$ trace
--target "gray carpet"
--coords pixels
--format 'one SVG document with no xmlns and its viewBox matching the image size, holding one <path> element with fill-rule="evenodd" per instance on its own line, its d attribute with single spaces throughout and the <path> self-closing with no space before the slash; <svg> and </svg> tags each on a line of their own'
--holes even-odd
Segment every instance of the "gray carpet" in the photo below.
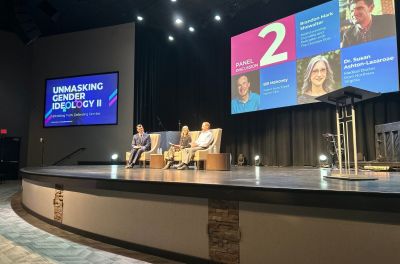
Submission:
<svg viewBox="0 0 400 264">
<path fill-rule="evenodd" d="M 120 248 L 84 238 L 49 225 L 26 213 L 20 206 L 20 182 L 7 182 L 0 185 L 0 264 L 15 263 L 77 263 L 81 264 L 92 263 L 164 263 L 174 263 L 174 262 L 148 255 Z M 11 206 L 12 203 L 19 203 L 17 206 Z M 76 240 L 83 243 L 77 243 Z"/>
</svg>

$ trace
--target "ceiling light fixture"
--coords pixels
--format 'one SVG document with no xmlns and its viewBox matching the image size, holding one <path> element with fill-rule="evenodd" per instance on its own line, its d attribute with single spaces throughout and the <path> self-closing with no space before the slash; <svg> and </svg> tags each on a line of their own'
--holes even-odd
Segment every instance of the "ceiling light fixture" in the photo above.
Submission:
<svg viewBox="0 0 400 264">
<path fill-rule="evenodd" d="M 194 32 L 195 31 L 194 27 L 191 26 L 187 29 L 191 32 Z"/>
<path fill-rule="evenodd" d="M 214 19 L 217 21 L 221 21 L 221 16 L 219 15 L 215 15 Z"/>
<path fill-rule="evenodd" d="M 139 21 L 143 21 L 144 18 L 141 16 L 137 16 L 137 20 Z"/>
<path fill-rule="evenodd" d="M 174 41 L 174 38 L 171 34 L 170 36 L 169 34 L 168 39 L 170 42 Z"/>
<path fill-rule="evenodd" d="M 175 24 L 179 25 L 183 23 L 183 20 L 180 18 L 176 18 L 175 20 Z"/>
</svg>

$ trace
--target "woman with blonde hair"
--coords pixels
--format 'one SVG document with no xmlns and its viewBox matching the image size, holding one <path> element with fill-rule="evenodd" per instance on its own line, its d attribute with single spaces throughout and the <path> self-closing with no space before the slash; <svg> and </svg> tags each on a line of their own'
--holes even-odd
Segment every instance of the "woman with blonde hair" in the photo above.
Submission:
<svg viewBox="0 0 400 264">
<path fill-rule="evenodd" d="M 174 144 L 172 144 L 167 153 L 166 161 L 167 161 L 166 165 L 162 168 L 165 169 L 169 169 L 173 163 L 174 161 L 174 155 L 176 151 L 179 151 L 185 148 L 190 148 L 191 138 L 191 137 L 189 134 L 190 131 L 189 130 L 188 126 L 183 126 L 181 131 L 180 140 L 178 145 Z"/>
</svg>

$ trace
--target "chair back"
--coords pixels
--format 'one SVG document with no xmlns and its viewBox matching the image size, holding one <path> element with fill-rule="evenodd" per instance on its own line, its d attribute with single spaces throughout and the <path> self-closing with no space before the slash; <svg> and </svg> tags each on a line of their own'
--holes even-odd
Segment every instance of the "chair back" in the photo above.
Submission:
<svg viewBox="0 0 400 264">
<path fill-rule="evenodd" d="M 160 134 L 152 133 L 151 135 L 150 133 L 151 144 L 151 148 L 149 152 L 154 153 L 155 153 L 158 148 L 160 147 L 160 142 L 161 144 L 160 140 L 161 136 Z"/>
<path fill-rule="evenodd" d="M 189 134 L 191 137 L 191 142 L 195 142 L 199 136 L 200 132 L 201 131 L 190 131 Z"/>
<path fill-rule="evenodd" d="M 215 145 L 216 150 L 216 153 L 220 153 L 221 140 L 222 134 L 222 129 L 220 128 L 214 128 L 216 129 L 211 129 L 211 131 L 213 135 L 213 142 L 208 149 L 209 149 L 211 152 Z"/>
</svg>

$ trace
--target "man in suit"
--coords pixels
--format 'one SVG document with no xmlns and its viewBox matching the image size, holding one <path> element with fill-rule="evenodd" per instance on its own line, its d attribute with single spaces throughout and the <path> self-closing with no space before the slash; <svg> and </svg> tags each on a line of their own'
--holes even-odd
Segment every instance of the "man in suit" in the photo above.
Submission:
<svg viewBox="0 0 400 264">
<path fill-rule="evenodd" d="M 344 32 L 342 42 L 342 47 L 345 47 L 391 36 L 395 34 L 396 21 L 394 15 L 384 14 L 386 15 L 372 15 L 372 12 L 375 6 L 374 4 L 374 0 L 350 0 L 349 4 L 353 25 L 348 29 Z"/>
<path fill-rule="evenodd" d="M 139 158 L 144 151 L 149 151 L 151 148 L 151 142 L 150 135 L 144 132 L 144 127 L 140 124 L 139 123 L 136 127 L 137 129 L 137 133 L 133 137 L 132 143 L 132 147 L 128 163 L 126 167 L 124 168 L 132 168 Z"/>
</svg>

